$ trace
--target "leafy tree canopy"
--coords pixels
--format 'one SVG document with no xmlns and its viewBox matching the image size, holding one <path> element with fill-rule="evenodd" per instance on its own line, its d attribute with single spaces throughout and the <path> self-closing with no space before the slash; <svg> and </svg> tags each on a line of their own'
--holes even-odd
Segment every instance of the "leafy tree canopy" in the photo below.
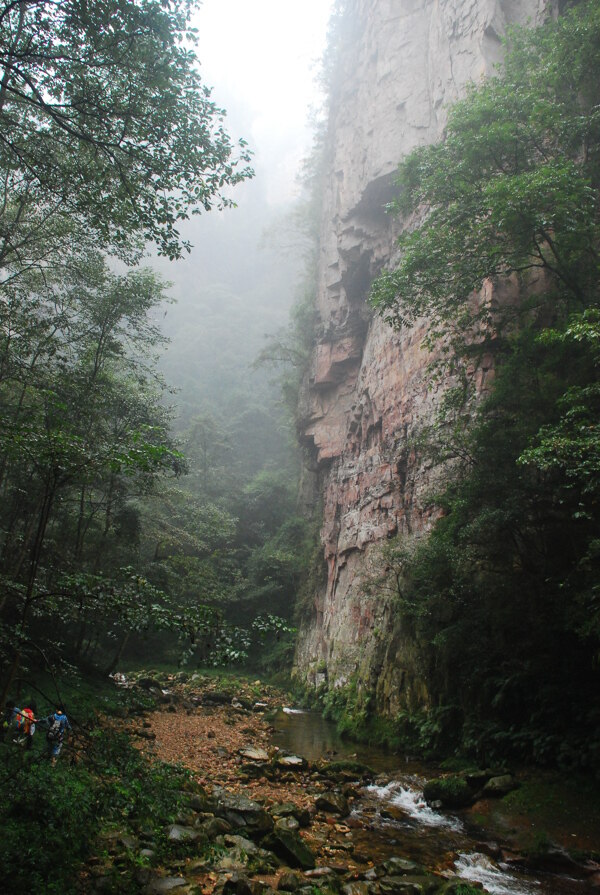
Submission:
<svg viewBox="0 0 600 895">
<path fill-rule="evenodd" d="M 175 259 L 185 247 L 176 226 L 191 213 L 230 202 L 223 189 L 251 175 L 249 169 L 238 166 L 249 159 L 242 140 L 237 153 L 223 127 L 223 112 L 212 101 L 196 70 L 190 19 L 198 0 L 60 0 L 8 0 L 0 5 L 0 162 L 2 198 L 0 220 L 0 266 L 37 257 L 42 233 L 46 246 L 48 234 L 65 227 L 65 219 L 85 225 L 104 246 L 131 258 L 135 240 L 155 242 L 161 253 Z"/>
</svg>

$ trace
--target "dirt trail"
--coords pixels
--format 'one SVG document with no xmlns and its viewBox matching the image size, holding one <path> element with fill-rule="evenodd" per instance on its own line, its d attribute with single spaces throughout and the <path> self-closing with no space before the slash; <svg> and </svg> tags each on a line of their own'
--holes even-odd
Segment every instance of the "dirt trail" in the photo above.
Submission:
<svg viewBox="0 0 600 895">
<path fill-rule="evenodd" d="M 148 716 L 149 729 L 156 737 L 149 748 L 159 759 L 172 763 L 180 763 L 193 771 L 199 783 L 204 786 L 219 785 L 233 791 L 240 791 L 254 800 L 263 802 L 267 805 L 284 801 L 292 801 L 304 808 L 311 808 L 315 799 L 306 793 L 306 782 L 296 774 L 285 774 L 275 780 L 269 780 L 265 777 L 250 779 L 242 772 L 244 762 L 240 754 L 241 750 L 252 748 L 270 751 L 270 727 L 261 714 L 235 709 L 230 705 L 208 706 L 202 705 L 190 713 L 179 706 L 175 712 L 159 711 Z M 281 699 L 271 701 L 281 706 Z"/>
</svg>

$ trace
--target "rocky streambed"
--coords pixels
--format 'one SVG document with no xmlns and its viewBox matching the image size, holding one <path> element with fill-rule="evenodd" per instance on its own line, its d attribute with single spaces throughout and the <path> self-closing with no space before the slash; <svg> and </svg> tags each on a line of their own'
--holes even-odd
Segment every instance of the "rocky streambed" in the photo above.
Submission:
<svg viewBox="0 0 600 895">
<path fill-rule="evenodd" d="M 234 694 L 210 680 L 195 675 L 138 679 L 135 685 L 153 694 L 160 707 L 125 723 L 143 753 L 191 769 L 196 789 L 186 797 L 181 814 L 164 832 L 170 842 L 185 844 L 185 857 L 170 863 L 155 861 L 154 842 L 116 836 L 112 845 L 115 856 L 124 847 L 141 855 L 137 883 L 146 895 L 171 891 L 204 895 L 269 895 L 274 891 L 316 895 L 320 891 L 340 895 L 468 895 L 482 889 L 493 895 L 573 895 L 600 890 L 598 866 L 586 856 L 574 859 L 559 843 L 546 850 L 546 863 L 516 852 L 509 836 L 487 835 L 472 819 L 518 782 L 506 769 L 491 769 L 440 786 L 439 770 L 427 779 L 423 768 L 374 752 L 368 764 L 360 753 L 343 755 L 329 741 L 321 744 L 326 755 L 319 755 L 319 738 L 306 732 L 312 716 L 282 708 L 282 694 L 260 683 L 238 685 Z M 295 726 L 307 754 L 290 750 Z M 96 887 L 102 890 L 102 874 L 97 873 Z"/>
</svg>

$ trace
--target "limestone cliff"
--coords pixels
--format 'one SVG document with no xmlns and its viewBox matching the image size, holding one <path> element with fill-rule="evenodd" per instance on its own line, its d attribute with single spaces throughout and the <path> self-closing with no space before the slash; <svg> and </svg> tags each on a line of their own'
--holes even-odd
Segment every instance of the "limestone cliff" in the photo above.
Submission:
<svg viewBox="0 0 600 895">
<path fill-rule="evenodd" d="M 327 574 L 302 625 L 296 659 L 297 671 L 307 683 L 340 686 L 358 671 L 360 683 L 375 695 L 378 711 L 388 713 L 427 702 L 427 689 L 419 673 L 417 646 L 404 634 L 384 589 L 371 596 L 364 587 L 387 539 L 399 533 L 413 538 L 426 530 L 432 518 L 426 497 L 440 471 L 420 459 L 410 446 L 422 420 L 431 417 L 438 393 L 427 378 L 427 357 L 421 347 L 424 328 L 395 332 L 370 312 L 366 300 L 373 277 L 392 260 L 398 223 L 383 211 L 393 194 L 393 179 L 399 160 L 415 147 L 441 138 L 448 108 L 468 84 L 488 75 L 502 56 L 502 37 L 509 23 L 538 23 L 555 12 L 556 0 L 351 0 L 331 105 L 328 170 L 322 218 L 317 301 L 319 321 L 318 340 L 301 400 L 301 429 L 308 459 L 305 486 L 323 506 L 322 541 Z"/>
</svg>

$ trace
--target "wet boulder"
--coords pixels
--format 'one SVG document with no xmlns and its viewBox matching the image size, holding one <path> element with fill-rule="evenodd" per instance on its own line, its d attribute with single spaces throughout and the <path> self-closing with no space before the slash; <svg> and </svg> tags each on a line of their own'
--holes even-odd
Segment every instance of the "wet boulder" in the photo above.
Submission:
<svg viewBox="0 0 600 895">
<path fill-rule="evenodd" d="M 193 793 L 188 800 L 188 804 L 193 811 L 199 812 L 213 812 L 214 808 L 214 800 L 202 789 L 198 787 L 198 791 Z"/>
<path fill-rule="evenodd" d="M 245 851 L 247 855 L 252 855 L 259 851 L 259 847 L 251 840 L 239 835 L 231 834 L 226 834 L 224 838 L 225 845 Z"/>
<path fill-rule="evenodd" d="M 458 809 L 472 804 L 474 799 L 474 793 L 464 777 L 457 775 L 437 778 L 430 780 L 425 784 L 423 795 L 425 800 L 428 804 L 437 803 L 443 808 Z"/>
<path fill-rule="evenodd" d="M 230 877 L 226 879 L 222 887 L 221 892 L 225 895 L 253 895 L 253 888 L 249 879 L 244 875 L 237 872 L 233 872 Z"/>
<path fill-rule="evenodd" d="M 370 889 L 369 885 L 366 881 L 354 880 L 356 881 L 351 881 L 342 886 L 342 891 L 343 895 L 370 895 Z"/>
<path fill-rule="evenodd" d="M 346 817 L 350 812 L 348 801 L 343 794 L 335 791 L 331 791 L 317 796 L 315 803 L 317 810 L 327 813 L 340 815 L 342 817 Z"/>
<path fill-rule="evenodd" d="M 297 819 L 291 815 L 289 816 L 280 818 L 276 820 L 275 825 L 275 829 L 280 829 L 292 831 L 294 832 L 298 830 L 300 825 Z"/>
<path fill-rule="evenodd" d="M 162 683 L 158 680 L 154 678 L 148 677 L 142 677 L 138 678 L 136 682 L 137 686 L 148 691 L 156 690 L 160 691 L 162 688 Z"/>
<path fill-rule="evenodd" d="M 232 698 L 230 694 L 216 691 L 207 691 L 202 694 L 202 705 L 230 705 Z"/>
<path fill-rule="evenodd" d="M 485 797 L 495 796 L 496 797 L 502 797 L 517 788 L 518 784 L 514 777 L 510 774 L 506 774 L 499 776 L 493 777 L 488 780 L 483 787 L 482 794 Z"/>
<path fill-rule="evenodd" d="M 226 835 L 224 838 L 225 845 L 230 849 L 229 857 L 252 873 L 269 873 L 275 870 L 280 863 L 273 853 L 262 848 L 244 837 L 235 835 Z"/>
<path fill-rule="evenodd" d="M 341 881 L 336 870 L 331 866 L 321 866 L 319 867 L 305 871 L 305 877 L 323 893 L 336 893 L 341 892 Z"/>
<path fill-rule="evenodd" d="M 240 770 L 243 775 L 249 779 L 258 779 L 262 777 L 273 780 L 277 775 L 273 766 L 270 762 L 261 763 L 254 761 L 242 764 Z"/>
<path fill-rule="evenodd" d="M 408 875 L 418 875 L 424 873 L 424 868 L 413 861 L 403 858 L 397 857 L 393 857 L 385 861 L 381 866 L 385 875 L 395 876 Z"/>
<path fill-rule="evenodd" d="M 247 761 L 258 762 L 260 763 L 269 761 L 269 755 L 265 750 L 257 747 L 249 747 L 239 750 L 239 753 L 242 758 Z"/>
<path fill-rule="evenodd" d="M 238 705 L 238 707 L 241 707 L 248 711 L 252 710 L 254 706 L 254 701 L 246 696 L 244 695 L 238 694 L 233 698 Z M 232 702 L 233 705 L 233 699 Z"/>
<path fill-rule="evenodd" d="M 359 780 L 373 779 L 375 776 L 374 771 L 368 766 L 360 762 L 351 760 L 337 760 L 339 761 L 322 762 L 318 768 L 319 775 L 341 783 L 353 780 Z"/>
<path fill-rule="evenodd" d="M 232 828 L 231 824 L 221 817 L 210 817 L 202 821 L 201 828 L 210 841 L 221 835 L 231 832 Z"/>
<path fill-rule="evenodd" d="M 439 890 L 441 895 L 462 895 L 467 890 L 476 890 L 484 892 L 485 891 L 481 883 L 470 881 L 467 885 L 464 879 L 456 879 L 448 882 Z"/>
</svg>

